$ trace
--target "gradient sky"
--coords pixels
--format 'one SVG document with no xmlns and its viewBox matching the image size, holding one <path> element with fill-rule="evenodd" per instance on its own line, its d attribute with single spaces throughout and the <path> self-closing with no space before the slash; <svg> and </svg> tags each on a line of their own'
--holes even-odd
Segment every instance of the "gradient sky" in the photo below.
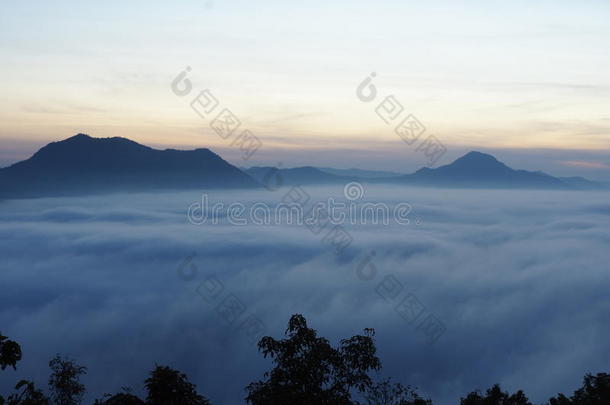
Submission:
<svg viewBox="0 0 610 405">
<path fill-rule="evenodd" d="M 491 152 L 510 165 L 562 175 L 574 174 L 610 181 L 610 3 L 606 1 L 471 1 L 464 5 L 457 2 L 367 1 L 274 1 L 202 0 L 171 3 L 159 1 L 53 1 L 3 2 L 0 6 L 0 73 L 3 95 L 0 101 L 0 167 L 25 158 L 45 144 L 81 132 L 100 137 L 122 136 L 156 147 L 210 147 L 236 165 L 281 164 L 286 167 L 308 164 L 327 166 L 387 169 L 408 172 L 421 166 L 426 159 L 402 142 L 374 112 L 377 101 L 365 104 L 356 98 L 356 86 L 372 72 L 376 72 L 375 84 L 381 98 L 391 94 L 449 148 L 443 165 L 471 148 Z M 207 88 L 264 142 L 262 149 L 248 162 L 243 162 L 229 141 L 220 138 L 188 107 L 191 96 L 180 98 L 171 92 L 170 83 L 187 66 L 193 67 L 190 76 L 195 92 Z"/>
</svg>

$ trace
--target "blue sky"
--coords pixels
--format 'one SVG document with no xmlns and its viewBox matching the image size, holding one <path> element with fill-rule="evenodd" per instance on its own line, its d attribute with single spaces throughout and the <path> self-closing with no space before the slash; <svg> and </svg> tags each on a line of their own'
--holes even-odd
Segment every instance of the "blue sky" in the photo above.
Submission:
<svg viewBox="0 0 610 405">
<path fill-rule="evenodd" d="M 157 147 L 210 147 L 238 165 L 238 154 L 189 108 L 189 102 L 172 94 L 169 83 L 187 66 L 192 67 L 190 78 L 196 90 L 207 88 L 263 141 L 264 146 L 250 164 L 317 165 L 410 171 L 422 165 L 422 159 L 375 114 L 376 103 L 362 103 L 354 96 L 357 85 L 372 72 L 376 72 L 375 84 L 381 97 L 392 95 L 446 145 L 448 161 L 471 149 L 490 151 L 510 164 L 563 175 L 578 174 L 610 180 L 610 114 L 607 108 L 610 100 L 609 3 L 600 1 L 570 2 L 458 2 L 364 1 L 259 2 L 210 0 L 169 3 L 157 1 L 109 2 L 36 1 L 4 3 L 0 8 L 0 50 L 4 62 L 0 66 L 4 96 L 0 102 L 0 167 L 25 158 L 45 143 L 83 132 L 96 136 L 123 136 Z"/>
</svg>

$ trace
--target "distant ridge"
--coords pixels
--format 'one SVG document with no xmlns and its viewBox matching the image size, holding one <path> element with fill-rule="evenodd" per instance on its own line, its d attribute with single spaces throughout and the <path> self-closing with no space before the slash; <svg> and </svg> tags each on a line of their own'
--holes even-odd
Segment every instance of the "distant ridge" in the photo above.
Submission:
<svg viewBox="0 0 610 405">
<path fill-rule="evenodd" d="M 585 190 L 589 190 L 602 189 L 610 188 L 610 184 L 603 183 L 589 180 L 582 177 L 559 177 L 560 180 L 566 184 L 574 188 Z"/>
<path fill-rule="evenodd" d="M 604 188 L 601 184 L 582 179 L 581 183 L 575 180 L 568 182 L 539 171 L 535 172 L 523 170 L 516 170 L 511 168 L 499 161 L 492 155 L 476 151 L 472 151 L 449 164 L 434 169 L 430 168 L 422 168 L 414 173 L 396 178 L 385 179 L 381 180 L 396 183 L 443 187 L 482 188 L 514 188 L 537 189 L 581 189 L 586 184 L 588 188 Z"/>
<path fill-rule="evenodd" d="M 310 166 L 285 169 L 270 167 L 252 167 L 243 171 L 227 162 L 209 149 L 181 150 L 169 149 L 157 150 L 122 137 L 95 138 L 85 134 L 78 134 L 67 139 L 44 146 L 30 158 L 0 170 L 0 198 L 22 198 L 155 190 L 212 189 L 245 189 L 263 187 L 271 174 L 284 185 L 344 184 L 354 181 L 382 184 L 393 184 L 434 187 L 586 190 L 609 189 L 608 185 L 578 177 L 556 178 L 545 173 L 512 169 L 489 154 L 476 151 L 470 152 L 447 165 L 436 168 L 423 168 L 411 174 L 401 175 L 390 172 L 391 176 L 377 177 L 386 172 L 357 169 L 322 169 Z M 349 175 L 358 172 L 361 176 Z"/>
<path fill-rule="evenodd" d="M 381 184 L 398 184 L 433 187 L 480 188 L 562 189 L 567 190 L 584 190 L 607 189 L 606 185 L 579 177 L 561 178 L 554 177 L 542 172 L 537 172 L 522 170 L 516 170 L 499 161 L 492 155 L 476 151 L 471 151 L 450 164 L 436 168 L 422 168 L 411 174 L 404 175 L 390 172 L 390 176 L 384 177 L 379 175 L 383 171 L 369 171 L 358 169 L 352 169 L 344 170 L 340 169 L 318 168 L 309 166 L 286 169 L 280 169 L 272 167 L 253 167 L 245 171 L 259 181 L 264 183 L 264 176 L 272 172 L 282 177 L 283 183 L 288 185 L 311 184 L 333 184 L 357 181 Z M 348 175 L 361 171 L 362 176 Z"/>
<path fill-rule="evenodd" d="M 294 168 L 280 169 L 272 167 L 266 167 L 252 167 L 245 170 L 248 174 L 261 183 L 266 183 L 265 177 L 274 172 L 281 176 L 281 182 L 286 185 L 325 184 L 335 184 L 358 180 L 358 178 L 353 176 L 341 176 L 335 175 L 311 166 L 307 166 Z"/>
<path fill-rule="evenodd" d="M 353 168 L 349 169 L 338 169 L 326 167 L 318 167 L 319 170 L 335 175 L 339 176 L 356 177 L 363 179 L 386 178 L 403 176 L 405 173 L 400 173 L 388 171 L 376 170 L 369 170 Z"/>
<path fill-rule="evenodd" d="M 104 138 L 95 138 L 81 133 L 59 142 L 53 142 L 43 147 L 30 158 L 0 170 L 0 197 L 9 198 L 66 195 L 122 191 L 139 191 L 163 189 L 214 188 L 254 188 L 260 186 L 253 179 L 208 149 L 199 149 L 187 151 L 170 149 L 157 150 L 122 137 Z"/>
</svg>

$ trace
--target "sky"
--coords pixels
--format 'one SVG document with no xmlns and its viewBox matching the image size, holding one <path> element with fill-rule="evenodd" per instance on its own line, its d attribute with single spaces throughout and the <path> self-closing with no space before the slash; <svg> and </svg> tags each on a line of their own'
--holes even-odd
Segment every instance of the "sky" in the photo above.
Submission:
<svg viewBox="0 0 610 405">
<path fill-rule="evenodd" d="M 421 167 L 425 160 L 414 146 L 405 144 L 376 113 L 376 107 L 388 96 L 394 96 L 406 114 L 413 114 L 447 149 L 444 164 L 470 150 L 489 151 L 510 165 L 560 175 L 579 175 L 610 181 L 610 24 L 610 4 L 606 1 L 472 1 L 468 2 L 360 1 L 269 1 L 205 0 L 171 3 L 159 1 L 99 2 L 54 1 L 1 2 L 0 9 L 0 73 L 3 96 L 0 100 L 0 168 L 26 158 L 47 143 L 82 132 L 97 137 L 122 136 L 157 148 L 209 147 L 234 164 L 242 166 L 281 164 L 285 167 L 304 165 L 351 167 L 409 172 Z M 189 107 L 194 95 L 206 88 L 263 143 L 258 153 L 245 162 L 229 139 L 222 139 Z M 373 102 L 363 102 L 356 95 L 357 86 L 373 72 L 378 96 Z M 181 98 L 172 92 L 171 82 L 188 66 L 193 92 Z"/>
</svg>

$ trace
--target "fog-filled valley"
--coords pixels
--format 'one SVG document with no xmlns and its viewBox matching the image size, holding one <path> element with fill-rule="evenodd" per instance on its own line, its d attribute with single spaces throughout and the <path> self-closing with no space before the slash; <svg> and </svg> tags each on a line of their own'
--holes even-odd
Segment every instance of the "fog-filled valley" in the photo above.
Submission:
<svg viewBox="0 0 610 405">
<path fill-rule="evenodd" d="M 144 376 L 157 363 L 181 369 L 215 405 L 243 404 L 245 385 L 262 377 L 270 363 L 257 352 L 256 341 L 261 335 L 282 336 L 289 316 L 298 312 L 306 317 L 310 325 L 333 342 L 374 327 L 383 376 L 418 387 L 423 396 L 432 398 L 435 404 L 454 404 L 469 391 L 498 383 L 510 390 L 523 389 L 534 402 L 542 402 L 558 392 L 575 390 L 583 374 L 606 371 L 610 342 L 608 283 L 610 205 L 607 192 L 438 189 L 395 186 L 365 185 L 356 198 L 338 186 L 303 186 L 309 203 L 330 200 L 358 207 L 368 203 L 389 207 L 390 223 L 367 221 L 341 221 L 345 244 L 338 247 L 329 232 L 337 223 L 322 229 L 290 221 L 229 221 L 226 211 L 202 221 L 202 191 L 100 195 L 94 196 L 0 201 L 0 270 L 3 279 L 0 309 L 2 332 L 19 342 L 25 354 L 17 371 L 5 370 L 0 381 L 0 391 L 8 392 L 19 378 L 30 378 L 43 387 L 48 379 L 47 362 L 57 353 L 71 356 L 90 369 L 83 380 L 87 387 L 86 402 L 128 385 L 141 394 Z M 265 204 L 272 211 L 297 191 L 288 187 L 279 189 L 208 191 L 204 196 L 209 204 Z M 422 308 L 416 319 L 399 310 L 401 301 L 410 297 Z M 239 314 L 229 314 L 221 308 L 228 298 L 240 304 Z M 433 336 L 420 323 L 428 316 L 440 327 Z M 222 286 L 217 296 L 205 295 L 210 283 Z M 409 207 L 398 222 L 392 215 L 397 206 Z M 257 331 L 241 327 L 246 319 L 257 320 Z"/>
</svg>

